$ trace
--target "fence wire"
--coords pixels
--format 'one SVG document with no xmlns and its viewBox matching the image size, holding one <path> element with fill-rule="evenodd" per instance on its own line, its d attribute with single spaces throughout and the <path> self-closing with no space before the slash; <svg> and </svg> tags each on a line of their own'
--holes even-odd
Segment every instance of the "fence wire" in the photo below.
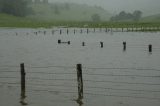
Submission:
<svg viewBox="0 0 160 106">
<path fill-rule="evenodd" d="M 146 75 L 145 71 L 153 71 L 160 72 L 160 70 L 159 69 L 145 68 L 137 68 L 117 67 L 83 67 L 82 69 L 83 77 L 84 75 L 83 81 L 85 84 L 85 82 L 93 84 L 92 86 L 84 84 L 85 85 L 84 95 L 93 95 L 98 96 L 115 97 L 134 98 L 138 99 L 139 98 L 143 99 L 156 100 L 160 100 L 160 98 L 156 97 L 152 97 L 153 95 L 152 93 L 156 93 L 159 97 L 160 92 L 159 87 L 160 89 L 160 83 L 137 82 L 123 81 L 118 81 L 102 79 L 95 79 L 94 77 L 95 75 L 99 78 L 104 77 L 102 78 L 113 77 L 136 77 L 141 78 L 156 79 L 160 78 L 160 75 L 156 74 L 157 75 Z M 74 94 L 78 92 L 75 91 L 75 92 L 71 89 L 77 89 L 78 87 L 79 86 L 75 83 L 77 79 L 72 77 L 77 76 L 76 67 L 72 66 L 60 66 L 52 65 L 54 66 L 49 65 L 51 66 L 25 66 L 26 72 L 27 86 L 27 90 L 31 92 L 40 92 L 38 91 L 47 92 L 54 92 Z M 1 81 L 0 84 L 13 85 L 21 86 L 20 85 L 20 81 L 12 81 L 8 82 L 2 80 L 7 79 L 15 79 L 20 80 L 20 70 L 15 71 L 15 69 L 12 71 L 4 70 L 0 71 L 1 75 L 0 76 Z M 156 87 L 156 89 L 155 90 L 148 88 L 149 89 L 145 89 L 135 88 L 137 89 L 131 88 L 116 88 L 115 86 L 109 87 L 111 86 L 102 86 L 104 87 L 98 86 L 94 86 L 100 83 L 113 84 L 117 84 L 129 86 L 132 85 L 134 86 L 139 85 L 152 87 Z M 127 74 L 117 73 L 118 70 L 120 72 L 125 70 L 127 71 L 132 70 L 140 71 L 145 74 L 144 75 L 134 74 Z M 130 93 L 135 92 L 137 93 L 137 96 L 136 96 L 132 94 L 128 95 L 124 95 L 116 94 L 116 93 L 121 91 L 130 92 Z M 19 66 L 9 66 L 5 65 L 7 66 L 0 66 L 0 68 L 15 68 L 17 69 L 21 67 Z M 147 93 L 151 93 L 151 96 L 149 97 L 138 94 L 143 92 L 144 94 Z M 115 74 L 107 74 L 108 71 L 111 71 L 109 70 L 114 71 L 112 70 L 117 70 Z M 50 69 L 50 71 L 43 71 L 39 70 L 34 71 L 33 69 Z M 67 69 L 72 70 L 73 70 L 73 72 L 69 72 L 63 71 Z M 13 76 L 7 76 L 7 73 L 14 73 Z M 62 75 L 61 77 L 55 78 L 54 75 Z M 50 78 L 43 75 L 50 75 L 53 77 L 51 78 Z M 98 89 L 101 93 L 95 93 Z M 102 69 L 102 71 L 105 70 L 105 72 L 104 73 L 100 73 Z M 107 90 L 108 93 L 104 93 L 104 90 Z M 54 68 L 59 68 L 58 70 L 54 70 Z M 67 76 L 70 78 L 64 78 L 64 76 Z M 37 80 L 41 82 L 33 82 Z M 60 89 L 56 89 L 54 88 L 60 87 Z M 63 83 L 59 83 L 60 80 Z M 68 82 L 64 84 L 63 85 L 64 82 Z M 93 76 L 94 79 L 91 79 Z M 39 87 L 42 87 L 41 90 Z M 42 81 L 47 81 L 47 84 L 46 82 Z M 38 87 L 38 88 L 34 88 L 34 87 Z M 47 88 L 50 87 L 50 89 Z M 5 75 L 3 74 L 6 73 Z M 16 75 L 18 74 L 19 76 Z M 38 76 L 33 76 L 36 75 Z M 73 75 L 71 76 L 68 75 Z M 89 76 L 91 77 L 86 77 Z M 52 83 L 50 82 L 53 81 Z"/>
</svg>

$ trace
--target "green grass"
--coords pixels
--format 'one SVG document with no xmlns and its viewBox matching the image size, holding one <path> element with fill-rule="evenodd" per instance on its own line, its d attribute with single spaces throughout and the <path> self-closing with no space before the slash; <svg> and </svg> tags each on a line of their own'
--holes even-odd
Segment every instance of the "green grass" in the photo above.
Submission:
<svg viewBox="0 0 160 106">
<path fill-rule="evenodd" d="M 36 12 L 34 13 L 36 14 L 25 17 L 18 17 L 10 15 L 0 13 L 0 27 L 19 27 L 36 28 L 41 27 L 50 28 L 54 26 L 58 26 L 75 27 L 88 27 L 92 28 L 101 27 L 107 28 L 106 27 L 120 28 L 125 27 L 123 28 L 132 27 L 160 27 L 160 15 L 152 16 L 144 18 L 138 22 L 130 22 L 132 21 L 124 22 L 112 22 L 108 21 L 111 14 L 99 7 L 90 6 L 86 5 L 74 4 L 69 4 L 71 8 L 67 9 L 65 8 L 65 4 L 63 3 L 56 3 L 57 7 L 61 7 L 60 12 L 60 14 L 55 14 L 54 7 L 55 4 L 35 4 L 30 5 L 33 9 Z M 101 17 L 102 21 L 100 22 L 92 22 L 91 19 L 91 15 L 96 14 L 94 13 L 98 13 Z"/>
<path fill-rule="evenodd" d="M 156 15 L 149 16 L 142 18 L 141 22 L 142 21 L 145 22 L 149 21 L 156 22 L 160 22 L 160 14 L 156 14 Z"/>
<path fill-rule="evenodd" d="M 105 27 L 103 28 L 107 27 L 120 28 L 125 27 L 123 28 L 128 27 L 160 27 L 160 22 L 106 22 L 108 21 L 102 22 L 98 22 L 82 21 L 52 21 L 54 20 L 50 21 L 38 20 L 28 18 L 16 17 L 11 15 L 1 14 L 0 15 L 0 27 L 21 27 L 26 28 L 24 27 L 31 28 L 36 28 L 41 27 L 50 28 L 54 26 L 58 26 L 75 27 L 89 27 L 93 28 L 100 27 Z"/>
</svg>

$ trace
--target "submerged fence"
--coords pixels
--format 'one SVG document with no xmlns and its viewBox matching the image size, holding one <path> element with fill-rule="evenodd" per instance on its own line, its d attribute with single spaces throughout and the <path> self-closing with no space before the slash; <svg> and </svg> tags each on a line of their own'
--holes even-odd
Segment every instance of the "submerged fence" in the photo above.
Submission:
<svg viewBox="0 0 160 106">
<path fill-rule="evenodd" d="M 160 100 L 160 89 L 159 91 L 160 85 L 159 81 L 160 79 L 160 69 L 137 68 L 113 67 L 82 67 L 82 64 L 78 64 L 75 66 L 31 66 L 25 66 L 24 63 L 21 63 L 20 66 L 0 66 L 0 68 L 20 68 L 20 71 L 3 71 L 3 69 L 1 69 L 0 73 L 4 76 L 0 76 L 1 81 L 4 81 L 4 79 L 17 79 L 20 81 L 11 83 L 9 82 L 0 82 L 0 84 L 10 84 L 14 85 L 15 84 L 20 86 L 21 91 L 21 96 L 24 97 L 26 96 L 26 90 L 27 92 L 30 87 L 42 86 L 43 87 L 51 87 L 51 89 L 29 89 L 32 91 L 49 91 L 62 93 L 77 94 L 78 96 L 78 100 L 80 101 L 88 95 L 97 96 L 105 96 L 131 98 L 137 98 L 153 100 Z M 14 74 L 15 75 L 20 73 L 20 77 L 10 76 L 6 73 Z M 47 69 L 54 70 L 56 67 L 56 71 L 39 71 L 41 70 L 45 70 Z M 66 89 L 59 89 L 55 90 L 53 89 L 57 87 L 68 88 Z M 65 84 L 59 82 L 69 82 Z M 61 69 L 65 70 L 63 71 L 57 71 Z M 58 78 L 61 74 L 62 78 Z M 44 75 L 48 75 L 45 78 Z M 154 74 L 150 75 L 152 74 L 150 73 L 156 73 Z M 36 69 L 36 71 L 32 70 Z M 73 88 L 74 90 L 70 89 Z M 57 83 L 52 83 L 55 82 Z"/>
</svg>

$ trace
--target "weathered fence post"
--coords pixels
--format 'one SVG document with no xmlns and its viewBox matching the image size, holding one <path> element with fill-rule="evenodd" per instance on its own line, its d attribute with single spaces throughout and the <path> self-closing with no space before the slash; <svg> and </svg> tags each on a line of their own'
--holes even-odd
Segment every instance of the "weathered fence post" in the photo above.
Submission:
<svg viewBox="0 0 160 106">
<path fill-rule="evenodd" d="M 82 46 L 85 46 L 85 42 L 82 42 Z"/>
<path fill-rule="evenodd" d="M 69 46 L 71 43 L 70 41 L 67 42 Z"/>
<path fill-rule="evenodd" d="M 35 32 L 35 35 L 38 35 L 38 32 Z"/>
<path fill-rule="evenodd" d="M 58 44 L 62 43 L 61 42 L 60 38 L 58 41 Z"/>
<path fill-rule="evenodd" d="M 62 34 L 62 30 L 60 28 L 60 36 Z"/>
<path fill-rule="evenodd" d="M 105 32 L 108 32 L 108 28 L 106 28 Z"/>
<path fill-rule="evenodd" d="M 74 33 L 75 35 L 76 31 L 74 28 Z"/>
<path fill-rule="evenodd" d="M 87 27 L 87 35 L 89 33 L 89 29 Z"/>
<path fill-rule="evenodd" d="M 152 51 L 152 45 L 150 44 L 149 43 L 148 47 L 150 54 Z"/>
<path fill-rule="evenodd" d="M 83 84 L 82 71 L 82 65 L 81 64 L 77 64 L 77 75 L 78 89 L 78 100 L 84 99 L 83 98 Z"/>
<path fill-rule="evenodd" d="M 25 97 L 25 74 L 26 76 L 25 70 L 24 63 L 22 63 L 20 64 L 21 72 L 21 97 Z"/>
<path fill-rule="evenodd" d="M 69 32 L 69 31 L 67 28 L 67 36 Z"/>
<path fill-rule="evenodd" d="M 54 30 L 52 30 L 52 35 L 54 35 Z"/>
<path fill-rule="evenodd" d="M 83 32 L 82 28 L 80 31 L 81 35 Z"/>
<path fill-rule="evenodd" d="M 126 51 L 126 42 L 123 42 L 123 51 Z"/>
<path fill-rule="evenodd" d="M 44 35 L 46 35 L 46 31 L 44 31 Z"/>
<path fill-rule="evenodd" d="M 100 42 L 100 45 L 102 49 L 103 47 L 103 42 Z"/>
</svg>

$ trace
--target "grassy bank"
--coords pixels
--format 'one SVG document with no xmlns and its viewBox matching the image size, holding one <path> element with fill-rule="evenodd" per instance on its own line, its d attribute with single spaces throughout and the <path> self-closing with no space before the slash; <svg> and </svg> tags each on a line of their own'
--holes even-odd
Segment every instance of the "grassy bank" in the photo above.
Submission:
<svg viewBox="0 0 160 106">
<path fill-rule="evenodd" d="M 56 26 L 60 26 L 73 27 L 92 27 L 90 28 L 98 27 L 107 27 L 120 28 L 125 27 L 123 28 L 128 27 L 160 27 L 160 22 L 86 22 L 70 21 L 55 21 L 57 22 L 51 21 L 44 21 L 38 20 L 27 18 L 17 17 L 9 15 L 4 14 L 0 14 L 0 27 L 11 27 L 28 28 L 34 28 L 43 27 L 48 28 Z"/>
</svg>

